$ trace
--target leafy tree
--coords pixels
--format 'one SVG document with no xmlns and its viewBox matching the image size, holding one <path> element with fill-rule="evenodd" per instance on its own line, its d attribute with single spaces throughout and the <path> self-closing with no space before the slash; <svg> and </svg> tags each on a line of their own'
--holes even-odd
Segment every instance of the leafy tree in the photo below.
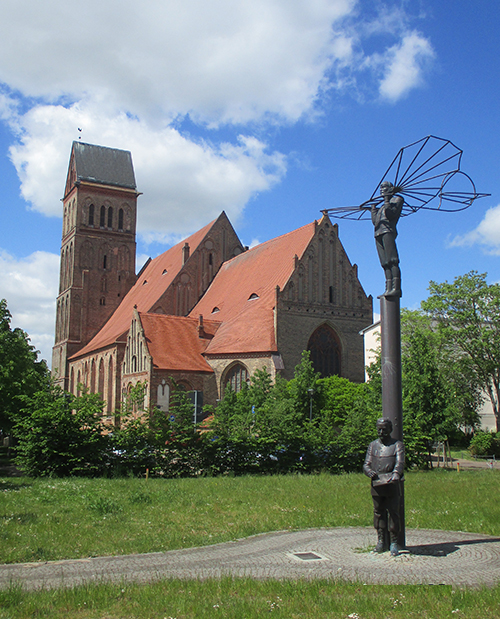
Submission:
<svg viewBox="0 0 500 619">
<path fill-rule="evenodd" d="M 339 377 L 320 379 L 314 369 L 306 350 L 295 370 L 294 379 L 286 381 L 278 376 L 274 385 L 265 369 L 251 377 L 250 386 L 244 386 L 238 394 L 228 388 L 214 415 L 214 419 L 207 439 L 212 451 L 212 472 L 231 471 L 235 473 L 252 472 L 280 472 L 300 470 L 305 471 L 328 469 L 333 471 L 357 469 L 375 430 L 375 424 L 370 424 L 370 433 L 366 429 L 366 408 L 364 400 L 368 392 L 366 385 L 357 385 Z M 310 389 L 314 390 L 312 398 L 313 407 L 311 416 L 311 398 Z M 343 433 L 346 426 L 351 429 Z"/>
<path fill-rule="evenodd" d="M 5 300 L 0 300 L 0 429 L 8 434 L 22 405 L 21 396 L 33 396 L 37 391 L 48 388 L 49 383 L 49 371 L 45 362 L 37 360 L 37 352 L 30 342 L 28 335 L 19 328 L 11 329 L 11 316 Z"/>
<path fill-rule="evenodd" d="M 70 475 L 93 476 L 103 472 L 103 455 L 106 450 L 107 437 L 103 432 L 101 417 L 104 404 L 99 395 L 85 393 L 78 397 L 65 393 L 57 386 L 52 385 L 48 390 L 40 391 L 31 396 L 22 396 L 23 408 L 14 427 L 14 432 L 17 439 L 16 462 L 26 474 L 34 477 L 45 476 L 66 476 Z"/>
<path fill-rule="evenodd" d="M 164 427 L 165 413 L 157 409 L 147 412 L 143 411 L 146 389 L 146 383 L 138 383 L 131 388 L 122 405 L 120 412 L 116 417 L 118 423 L 110 435 L 110 440 L 108 456 L 110 467 L 110 472 L 114 475 L 142 475 L 148 468 L 151 472 L 155 467 L 157 459 L 157 449 L 164 445 L 166 432 Z"/>
<path fill-rule="evenodd" d="M 458 423 L 453 410 L 449 407 L 450 392 L 440 365 L 439 348 L 439 335 L 432 330 L 426 319 L 417 312 L 405 311 L 403 315 L 402 341 L 403 401 L 405 434 L 407 438 L 407 450 L 418 454 L 424 447 L 428 455 L 428 462 L 431 463 L 432 444 L 436 441 L 445 439 L 455 432 Z"/>
<path fill-rule="evenodd" d="M 160 453 L 158 465 L 164 475 L 170 477 L 181 477 L 196 476 L 203 471 L 204 465 L 201 450 L 202 444 L 201 439 L 193 419 L 193 404 L 185 391 L 173 381 L 173 388 L 169 411 L 165 420 L 165 432 L 166 440 L 163 448 Z"/>
<path fill-rule="evenodd" d="M 484 390 L 491 401 L 497 424 L 497 429 L 500 429 L 500 284 L 487 284 L 485 273 L 480 274 L 474 270 L 467 274 L 455 278 L 453 283 L 443 283 L 429 282 L 430 297 L 422 303 L 423 310 L 434 320 L 449 349 L 449 355 L 468 369 L 470 379 L 475 382 L 476 387 Z"/>
</svg>

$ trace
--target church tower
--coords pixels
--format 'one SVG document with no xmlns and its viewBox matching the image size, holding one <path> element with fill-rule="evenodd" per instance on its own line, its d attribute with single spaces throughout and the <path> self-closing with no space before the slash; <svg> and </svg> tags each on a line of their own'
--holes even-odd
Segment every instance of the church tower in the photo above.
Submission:
<svg viewBox="0 0 500 619">
<path fill-rule="evenodd" d="M 68 359 L 88 343 L 107 321 L 135 282 L 136 228 L 136 211 L 138 195 L 130 152 L 73 141 L 63 201 L 63 222 L 59 290 L 57 301 L 55 343 L 53 350 L 52 369 L 55 380 L 63 389 L 68 389 Z"/>
</svg>

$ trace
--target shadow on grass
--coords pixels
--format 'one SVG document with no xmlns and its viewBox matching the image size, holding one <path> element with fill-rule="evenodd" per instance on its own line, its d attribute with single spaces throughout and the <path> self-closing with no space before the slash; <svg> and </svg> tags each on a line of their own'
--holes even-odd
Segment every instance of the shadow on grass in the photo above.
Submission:
<svg viewBox="0 0 500 619">
<path fill-rule="evenodd" d="M 447 542 L 435 544 L 429 544 L 413 546 L 407 546 L 406 548 L 410 553 L 414 555 L 429 556 L 444 557 L 454 553 L 462 546 L 489 543 L 496 543 L 500 542 L 500 537 L 495 538 L 485 539 L 474 539 L 457 542 Z"/>
<path fill-rule="evenodd" d="M 12 481 L 8 478 L 4 478 L 0 472 L 0 492 L 5 491 L 17 491 L 27 487 L 31 487 L 33 484 L 30 482 L 25 481 L 18 483 Z"/>
<path fill-rule="evenodd" d="M 4 465 L 0 466 L 0 478 L 10 478 L 21 477 L 25 474 L 16 466 L 12 464 L 7 464 L 9 465 Z"/>
</svg>

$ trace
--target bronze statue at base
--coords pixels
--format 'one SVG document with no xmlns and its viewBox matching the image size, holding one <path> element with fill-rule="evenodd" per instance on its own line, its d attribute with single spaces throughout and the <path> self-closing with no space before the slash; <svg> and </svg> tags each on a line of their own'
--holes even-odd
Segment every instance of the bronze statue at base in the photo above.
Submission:
<svg viewBox="0 0 500 619">
<path fill-rule="evenodd" d="M 399 550 L 397 541 L 400 528 L 400 482 L 403 478 L 405 456 L 403 442 L 390 438 L 393 428 L 391 420 L 387 418 L 382 418 L 377 420 L 377 429 L 378 439 L 370 443 L 366 455 L 363 471 L 371 480 L 371 493 L 373 501 L 374 515 L 374 526 L 377 531 L 378 539 L 375 551 L 380 553 L 390 549 L 391 556 L 398 556 Z M 390 544 L 388 549 L 387 540 L 387 531 L 390 537 Z"/>
</svg>

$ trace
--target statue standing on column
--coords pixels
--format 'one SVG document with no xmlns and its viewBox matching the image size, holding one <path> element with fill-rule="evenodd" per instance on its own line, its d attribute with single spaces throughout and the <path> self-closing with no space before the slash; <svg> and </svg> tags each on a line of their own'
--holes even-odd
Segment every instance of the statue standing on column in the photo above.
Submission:
<svg viewBox="0 0 500 619">
<path fill-rule="evenodd" d="M 383 181 L 380 186 L 380 192 L 384 199 L 380 207 L 373 205 L 371 208 L 371 216 L 375 231 L 374 231 L 377 249 L 381 265 L 384 270 L 386 279 L 385 297 L 401 297 L 401 273 L 399 265 L 399 257 L 395 241 L 397 234 L 396 226 L 401 215 L 404 199 L 399 195 L 395 194 L 395 189 L 393 184 L 388 181 Z"/>
<path fill-rule="evenodd" d="M 397 556 L 399 552 L 397 540 L 400 527 L 400 482 L 403 478 L 405 456 L 403 442 L 393 439 L 391 435 L 393 428 L 391 420 L 387 418 L 382 418 L 377 421 L 377 429 L 378 439 L 370 443 L 366 455 L 363 471 L 371 480 L 371 493 L 373 501 L 374 515 L 374 526 L 377 531 L 378 539 L 375 551 L 380 553 L 386 550 L 386 533 L 388 530 L 390 537 L 390 551 L 392 556 Z"/>
</svg>

